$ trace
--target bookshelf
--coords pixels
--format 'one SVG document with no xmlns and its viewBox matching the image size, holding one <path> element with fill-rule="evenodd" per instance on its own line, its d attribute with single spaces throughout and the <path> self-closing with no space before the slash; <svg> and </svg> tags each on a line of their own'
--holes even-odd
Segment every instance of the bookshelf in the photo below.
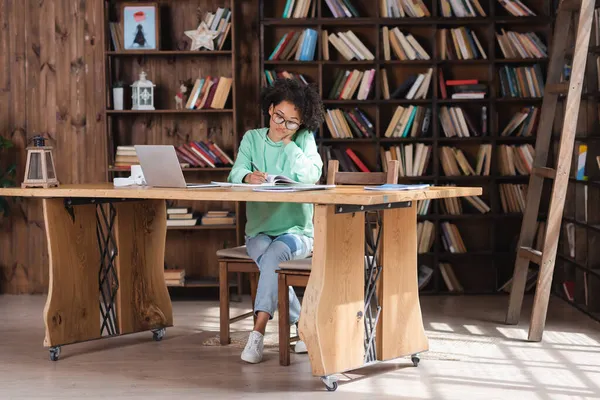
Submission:
<svg viewBox="0 0 600 400">
<path fill-rule="evenodd" d="M 264 70 L 300 74 L 310 83 L 314 83 L 323 97 L 325 109 L 351 110 L 358 107 L 373 125 L 372 134 L 366 137 L 339 138 L 333 135 L 326 121 L 315 134 L 326 167 L 328 149 L 351 149 L 370 171 L 382 171 L 381 148 L 388 149 L 392 146 L 423 144 L 430 147 L 430 154 L 422 176 L 401 176 L 400 181 L 429 183 L 437 185 L 455 184 L 463 186 L 480 186 L 484 189 L 481 198 L 491 209 L 483 214 L 463 200 L 460 215 L 446 215 L 442 201 L 433 201 L 425 215 L 418 215 L 419 222 L 429 221 L 433 223 L 435 235 L 431 248 L 419 255 L 418 263 L 434 268 L 433 278 L 421 292 L 425 294 L 451 293 L 439 268 L 440 263 L 450 263 L 465 294 L 497 293 L 512 275 L 514 256 L 522 218 L 522 212 L 505 212 L 501 198 L 502 184 L 528 184 L 528 175 L 505 176 L 500 173 L 499 149 L 501 145 L 517 146 L 535 143 L 535 136 L 504 136 L 500 134 L 512 116 L 523 107 L 535 106 L 540 107 L 543 99 L 534 97 L 521 98 L 503 96 L 499 72 L 505 67 L 540 67 L 544 80 L 548 57 L 528 58 L 505 57 L 494 34 L 503 30 L 522 33 L 535 32 L 550 50 L 555 4 L 549 0 L 524 0 L 537 16 L 516 17 L 512 15 L 496 0 L 478 0 L 487 16 L 463 17 L 443 17 L 441 0 L 422 0 L 431 16 L 386 18 L 381 7 L 385 0 L 349 0 L 359 13 L 358 17 L 335 18 L 329 6 L 330 0 L 312 0 L 305 18 L 283 18 L 287 0 L 261 1 L 259 13 L 260 45 L 260 73 L 256 80 L 261 87 L 269 83 Z M 427 134 L 414 137 L 386 137 L 385 132 L 398 106 L 408 107 L 412 105 L 431 108 L 431 118 Z M 460 148 L 475 169 L 479 147 L 483 144 L 492 145 L 489 175 L 471 175 L 445 176 L 441 158 L 442 147 Z M 465 59 L 442 59 L 441 31 L 465 27 L 475 32 L 487 58 Z M 312 29 L 318 34 L 313 58 L 306 61 L 268 59 L 286 32 Z M 356 100 L 356 91 L 350 99 L 329 99 L 338 70 L 375 70 L 374 83 L 366 99 Z M 440 110 L 444 107 L 458 107 L 479 125 L 482 106 L 486 107 L 486 136 L 447 137 L 440 122 Z M 428 54 L 429 59 L 398 59 L 392 48 L 390 59 L 386 59 L 382 30 L 397 28 L 405 34 L 411 34 Z M 389 88 L 392 92 L 412 74 L 417 75 L 431 69 L 430 83 L 425 98 L 412 99 L 400 98 L 385 99 L 382 69 L 386 69 Z M 337 34 L 352 31 L 373 55 L 374 59 L 346 59 L 328 39 L 328 60 L 323 45 L 323 32 Z M 484 99 L 454 99 L 441 95 L 440 70 L 445 81 L 475 79 L 488 86 Z M 450 222 L 458 228 L 467 251 L 463 253 L 446 252 L 441 234 L 443 222 Z"/>
<path fill-rule="evenodd" d="M 123 6 L 137 3 L 118 0 L 106 0 L 104 4 L 105 68 L 106 128 L 108 156 L 108 180 L 118 176 L 129 176 L 129 168 L 115 166 L 117 147 L 141 144 L 168 144 L 177 147 L 193 142 L 215 142 L 231 159 L 235 157 L 239 143 L 236 89 L 237 72 L 236 65 L 237 46 L 236 37 L 236 0 L 181 0 L 177 1 L 159 0 L 153 2 L 158 7 L 158 48 L 143 50 L 127 50 L 123 44 L 124 32 L 114 39 L 114 29 L 123 32 L 124 26 Z M 166 204 L 170 207 L 188 207 L 199 216 L 210 210 L 221 210 L 235 213 L 236 223 L 232 225 L 169 226 L 167 230 L 165 265 L 171 268 L 185 269 L 185 287 L 218 287 L 218 267 L 216 252 L 219 248 L 239 246 L 243 230 L 240 223 L 240 211 L 237 203 L 224 201 L 210 203 L 180 202 Z M 211 107 L 188 109 L 186 103 L 188 96 L 193 93 L 193 86 L 197 78 L 218 77 L 232 78 L 232 83 L 223 108 Z M 225 9 L 222 17 L 224 24 L 230 23 L 223 45 L 212 50 L 190 50 L 191 39 L 184 33 L 196 29 L 209 12 L 218 15 L 219 8 Z M 133 110 L 130 85 L 137 80 L 142 69 L 154 85 L 154 110 Z M 213 180 L 226 180 L 231 165 L 215 164 L 215 168 L 189 165 L 183 171 L 187 182 L 209 182 Z M 114 109 L 112 86 L 115 81 L 123 81 L 125 89 L 123 110 Z M 188 90 L 183 100 L 184 109 L 176 109 L 175 98 L 180 89 L 181 81 L 187 81 Z M 232 288 L 239 285 L 239 279 L 231 282 Z M 227 11 L 232 12 L 227 20 Z"/>
<path fill-rule="evenodd" d="M 568 190 L 559 241 L 553 287 L 553 293 L 596 320 L 600 321 L 600 237 L 600 167 L 596 160 L 600 153 L 600 122 L 599 103 L 600 83 L 598 78 L 600 50 L 600 28 L 594 19 L 592 28 L 581 103 Z M 556 116 L 560 121 L 565 116 L 561 114 Z M 600 17 L 600 9 L 596 8 L 595 13 Z M 555 147 L 559 138 L 555 137 Z M 587 148 L 580 149 L 580 145 Z M 562 285 L 566 283 L 567 289 Z"/>
</svg>

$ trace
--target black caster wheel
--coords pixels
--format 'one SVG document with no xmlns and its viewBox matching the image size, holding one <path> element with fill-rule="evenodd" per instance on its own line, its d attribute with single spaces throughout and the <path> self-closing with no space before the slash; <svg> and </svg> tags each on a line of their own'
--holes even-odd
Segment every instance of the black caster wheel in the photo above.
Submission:
<svg viewBox="0 0 600 400">
<path fill-rule="evenodd" d="M 166 329 L 164 328 L 160 328 L 162 329 L 154 330 L 153 333 L 153 340 L 156 341 L 161 341 L 165 335 L 166 333 Z"/>
<path fill-rule="evenodd" d="M 57 361 L 59 360 L 60 352 L 61 349 L 60 346 L 55 346 L 57 347 L 51 347 L 49 350 L 49 359 L 52 361 Z"/>
<path fill-rule="evenodd" d="M 336 391 L 338 387 L 338 384 L 336 379 L 332 377 L 322 377 L 321 379 L 325 386 L 328 392 L 329 391 Z"/>
<path fill-rule="evenodd" d="M 420 360 L 419 356 L 417 355 L 413 355 L 411 358 L 411 360 L 413 364 L 414 367 L 418 367 Z"/>
</svg>

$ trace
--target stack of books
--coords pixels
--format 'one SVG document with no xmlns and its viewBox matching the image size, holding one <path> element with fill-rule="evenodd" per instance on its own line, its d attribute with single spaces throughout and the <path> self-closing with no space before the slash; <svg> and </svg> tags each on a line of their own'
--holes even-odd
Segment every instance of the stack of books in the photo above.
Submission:
<svg viewBox="0 0 600 400">
<path fill-rule="evenodd" d="M 445 250 L 451 253 L 466 253 L 467 251 L 465 245 L 458 229 L 456 225 L 449 222 L 441 222 L 440 226 L 442 230 L 442 235 L 441 235 L 443 246 Z"/>
<path fill-rule="evenodd" d="M 315 51 L 317 42 L 318 34 L 314 29 L 308 28 L 301 32 L 295 31 L 288 31 L 281 39 L 267 60 L 289 60 L 293 57 L 295 61 L 313 61 L 315 56 Z"/>
<path fill-rule="evenodd" d="M 201 109 L 223 109 L 229 96 L 232 84 L 232 78 L 207 76 L 206 78 L 200 78 L 196 79 L 195 83 L 190 93 L 190 95 L 186 104 L 186 109 L 194 110 Z"/>
<path fill-rule="evenodd" d="M 524 212 L 526 204 L 526 199 L 528 184 L 499 184 L 500 192 L 500 196 L 502 208 L 505 213 L 520 213 Z"/>
<path fill-rule="evenodd" d="M 433 68 L 429 68 L 426 72 L 408 76 L 397 88 L 391 95 L 391 98 L 396 99 L 426 99 L 429 89 L 431 81 Z M 384 80 L 383 86 L 384 93 L 390 93 L 387 78 L 383 78 Z"/>
<path fill-rule="evenodd" d="M 432 146 L 428 146 L 422 143 L 417 143 L 413 144 L 403 144 L 395 146 L 391 146 L 387 151 L 382 146 L 381 157 L 382 165 L 386 165 L 389 160 L 395 160 L 399 161 L 399 176 L 403 177 L 408 176 L 423 176 L 427 170 L 431 156 L 432 150 Z"/>
<path fill-rule="evenodd" d="M 517 67 L 503 66 L 499 71 L 501 93 L 503 97 L 522 98 L 541 98 L 544 94 L 544 81 L 540 66 L 537 64 L 531 67 Z"/>
<path fill-rule="evenodd" d="M 171 207 L 167 209 L 167 227 L 185 227 L 194 226 L 197 224 L 198 218 L 194 216 L 194 214 L 189 207 Z"/>
<path fill-rule="evenodd" d="M 208 168 L 213 168 L 231 166 L 234 164 L 233 160 L 215 143 L 211 141 L 192 141 L 192 142 L 180 145 L 175 148 L 177 154 L 180 162 L 188 164 L 193 167 Z"/>
<path fill-rule="evenodd" d="M 385 137 L 419 137 L 426 136 L 428 131 L 431 118 L 431 109 L 428 107 L 410 105 L 408 106 L 397 106 L 390 122 L 384 134 Z"/>
<path fill-rule="evenodd" d="M 441 106 L 439 113 L 439 120 L 446 137 L 462 137 L 481 136 L 482 129 L 478 129 L 475 123 L 461 107 L 457 106 Z M 485 128 L 484 124 L 488 118 L 482 116 L 481 121 L 481 128 Z M 484 113 L 488 110 L 482 108 L 482 113 Z"/>
<path fill-rule="evenodd" d="M 500 145 L 498 150 L 499 152 L 499 166 L 500 174 L 504 176 L 526 175 L 530 175 L 532 168 L 534 155 L 535 155 L 534 147 L 530 144 L 526 144 L 522 145 Z"/>
<path fill-rule="evenodd" d="M 139 165 L 139 161 L 137 156 L 136 151 L 134 146 L 117 146 L 117 151 L 116 151 L 114 167 L 122 169 L 130 169 L 131 165 Z"/>
<path fill-rule="evenodd" d="M 209 225 L 213 226 L 218 225 L 235 225 L 235 213 L 227 211 L 208 211 L 201 217 L 201 225 Z"/>
<path fill-rule="evenodd" d="M 451 90 L 451 99 L 484 99 L 487 93 L 487 85 L 481 83 L 476 79 L 443 80 L 443 77 L 440 68 L 440 90 L 442 98 L 446 99 L 448 95 L 448 91 Z"/>
<path fill-rule="evenodd" d="M 164 271 L 164 276 L 165 282 L 167 286 L 185 286 L 185 269 L 170 269 L 165 268 Z"/>
</svg>

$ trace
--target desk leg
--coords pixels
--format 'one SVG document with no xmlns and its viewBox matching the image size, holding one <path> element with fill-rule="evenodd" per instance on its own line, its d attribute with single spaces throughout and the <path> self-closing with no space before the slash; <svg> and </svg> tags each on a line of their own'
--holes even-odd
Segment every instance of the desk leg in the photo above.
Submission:
<svg viewBox="0 0 600 400">
<path fill-rule="evenodd" d="M 44 345 L 50 347 L 50 359 L 57 360 L 60 353 L 60 346 L 104 337 L 172 326 L 173 321 L 171 304 L 163 275 L 166 232 L 166 208 L 164 200 L 153 200 L 130 202 L 109 202 L 102 204 L 96 199 L 79 199 L 73 203 L 60 199 L 43 199 L 43 205 L 49 256 L 49 290 L 44 311 L 44 318 L 46 329 Z M 163 332 L 159 331 L 155 333 L 155 339 L 161 339 Z"/>
<path fill-rule="evenodd" d="M 92 204 L 79 206 L 72 209 L 72 216 L 65 207 L 63 199 L 43 199 L 43 207 L 49 258 L 49 288 L 44 311 L 45 333 L 44 346 L 54 346 L 101 338 L 100 311 L 98 305 L 98 281 L 97 262 L 100 258 L 96 238 L 96 206 Z M 58 358 L 57 349 L 50 353 L 53 360 Z"/>
<path fill-rule="evenodd" d="M 382 361 L 414 354 L 428 350 L 428 341 L 424 331 L 418 290 L 417 253 L 417 222 L 416 201 L 409 208 L 399 208 L 383 211 L 382 271 L 379 283 L 379 299 L 381 306 L 381 314 L 378 322 L 376 343 L 377 349 L 377 358 Z"/>
<path fill-rule="evenodd" d="M 164 200 L 147 200 L 143 201 L 116 203 L 116 240 L 118 251 L 116 262 L 119 284 L 119 290 L 117 294 L 117 311 L 120 333 L 124 334 L 162 328 L 173 325 L 172 307 L 168 291 L 164 279 L 164 261 L 166 234 L 166 205 Z"/>
<path fill-rule="evenodd" d="M 363 318 L 364 304 L 364 213 L 335 214 L 334 206 L 316 205 L 315 210 L 315 235 L 311 273 L 303 300 L 303 305 L 299 322 L 299 335 L 306 344 L 313 374 L 317 376 L 325 376 L 361 367 L 364 362 L 364 343 L 365 331 Z"/>
</svg>

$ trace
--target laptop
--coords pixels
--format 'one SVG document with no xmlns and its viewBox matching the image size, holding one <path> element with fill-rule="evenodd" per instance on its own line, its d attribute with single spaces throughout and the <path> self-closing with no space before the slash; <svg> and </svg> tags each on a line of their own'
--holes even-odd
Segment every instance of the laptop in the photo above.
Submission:
<svg viewBox="0 0 600 400">
<path fill-rule="evenodd" d="M 218 187 L 218 185 L 207 183 L 186 183 L 174 146 L 170 145 L 135 145 L 136 154 L 139 160 L 144 176 L 146 183 L 150 186 L 157 187 L 180 188 L 203 188 Z"/>
</svg>

